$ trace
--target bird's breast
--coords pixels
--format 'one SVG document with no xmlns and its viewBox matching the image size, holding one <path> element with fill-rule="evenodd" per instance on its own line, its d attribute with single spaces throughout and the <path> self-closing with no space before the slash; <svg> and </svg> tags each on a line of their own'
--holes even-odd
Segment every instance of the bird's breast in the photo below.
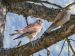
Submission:
<svg viewBox="0 0 75 56">
<path fill-rule="evenodd" d="M 41 25 L 33 27 L 35 30 L 38 30 L 42 28 L 42 26 Z"/>
</svg>

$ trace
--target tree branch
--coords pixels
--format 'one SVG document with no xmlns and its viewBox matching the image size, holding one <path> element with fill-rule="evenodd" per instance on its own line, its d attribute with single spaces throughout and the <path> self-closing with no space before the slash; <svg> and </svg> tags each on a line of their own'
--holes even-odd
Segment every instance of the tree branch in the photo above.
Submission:
<svg viewBox="0 0 75 56">
<path fill-rule="evenodd" d="M 62 8 L 57 10 L 57 9 L 52 8 L 48 8 L 44 6 L 36 5 L 32 3 L 25 2 L 23 3 L 16 3 L 15 5 L 15 3 L 11 5 L 11 7 L 10 11 L 18 14 L 21 14 L 26 17 L 28 16 L 32 16 L 40 18 L 45 19 L 49 21 L 54 21 L 54 20 L 56 16 L 60 11 Z M 66 8 L 71 7 L 69 6 L 74 5 L 74 3 L 70 4 L 69 5 L 64 8 Z M 39 10 L 39 8 L 40 8 L 40 9 Z"/>
<path fill-rule="evenodd" d="M 69 46 L 72 51 L 72 52 L 75 56 L 75 52 L 71 44 L 69 39 L 67 37 L 66 39 L 67 41 Z"/>
<path fill-rule="evenodd" d="M 59 8 L 63 8 L 61 6 L 53 3 L 47 1 L 35 0 L 7 0 L 9 1 L 5 0 L 2 0 L 3 4 L 7 5 L 8 3 L 11 4 L 12 3 L 23 2 L 27 1 L 39 3 L 44 3 L 49 4 L 55 6 Z M 8 6 L 9 6 L 9 5 L 8 4 Z"/>
<path fill-rule="evenodd" d="M 54 3 L 53 3 L 46 1 L 34 1 L 32 2 L 40 3 L 44 3 L 49 4 L 55 6 L 59 8 L 63 8 L 61 6 Z"/>
<path fill-rule="evenodd" d="M 37 42 L 35 46 L 33 48 L 32 45 L 30 42 L 25 45 L 21 46 L 17 48 L 7 49 L 9 50 L 5 50 L 2 52 L 1 50 L 0 55 L 2 54 L 3 55 L 11 56 L 15 56 L 19 55 L 28 56 L 38 51 L 48 47 L 64 39 L 65 38 L 66 38 L 71 35 L 75 33 L 75 18 L 72 19 L 68 22 L 61 28 L 48 34 L 45 33 L 43 38 L 43 35 L 39 42 L 38 41 L 38 40 L 32 41 L 35 42 L 37 41 Z"/>
<path fill-rule="evenodd" d="M 60 10 L 61 9 L 56 10 L 58 9 L 51 8 L 47 8 L 43 6 L 33 4 L 25 2 L 24 4 L 22 3 L 20 3 L 12 4 L 10 11 L 11 12 L 17 13 L 18 14 L 22 14 L 24 16 L 32 16 L 40 18 L 45 19 L 49 21 L 53 21 Z M 39 10 L 39 8 L 40 8 L 40 9 Z"/>
<path fill-rule="evenodd" d="M 75 2 L 74 2 L 70 4 L 65 7 L 66 8 L 68 8 L 74 5 L 75 5 Z"/>
</svg>

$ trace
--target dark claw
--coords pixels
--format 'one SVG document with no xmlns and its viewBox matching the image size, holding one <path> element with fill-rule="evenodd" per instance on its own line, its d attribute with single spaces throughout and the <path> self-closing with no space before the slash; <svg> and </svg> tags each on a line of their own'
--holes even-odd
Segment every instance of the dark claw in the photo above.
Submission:
<svg viewBox="0 0 75 56">
<path fill-rule="evenodd" d="M 36 40 L 31 42 L 33 48 L 36 44 L 39 44 L 40 39 L 39 38 Z"/>
</svg>

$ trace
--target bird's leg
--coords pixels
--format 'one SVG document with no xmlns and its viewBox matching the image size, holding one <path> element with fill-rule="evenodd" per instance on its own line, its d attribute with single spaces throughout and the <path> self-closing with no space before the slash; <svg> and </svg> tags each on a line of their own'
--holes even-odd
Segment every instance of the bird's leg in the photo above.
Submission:
<svg viewBox="0 0 75 56">
<path fill-rule="evenodd" d="M 33 47 L 34 47 L 36 43 L 35 41 L 31 41 L 31 40 L 30 38 L 30 42 L 32 46 Z"/>
<path fill-rule="evenodd" d="M 37 35 L 33 38 L 36 39 L 36 43 L 38 43 L 40 41 L 40 37 L 42 37 L 38 35 L 42 32 L 37 33 L 39 34 L 35 34 Z M 37 36 L 37 40 L 36 38 Z"/>
<path fill-rule="evenodd" d="M 31 42 L 33 48 L 36 44 L 40 43 L 39 42 L 40 38 L 39 38 L 35 40 L 36 37 L 35 36 L 34 41 Z"/>
<path fill-rule="evenodd" d="M 43 30 L 43 28 L 36 34 L 35 35 L 34 40 L 37 40 L 35 41 L 34 41 L 34 45 L 39 43 L 41 41 L 40 37 L 42 36 L 39 36 L 41 32 L 39 32 Z M 37 37 L 37 38 L 36 39 L 36 37 Z"/>
<path fill-rule="evenodd" d="M 35 46 L 33 42 L 30 40 L 32 39 L 29 40 L 33 48 Z"/>
</svg>

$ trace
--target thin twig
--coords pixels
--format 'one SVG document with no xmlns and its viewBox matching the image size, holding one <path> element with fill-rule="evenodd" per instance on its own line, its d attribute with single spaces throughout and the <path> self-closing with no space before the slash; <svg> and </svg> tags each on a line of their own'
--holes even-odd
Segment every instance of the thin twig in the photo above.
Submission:
<svg viewBox="0 0 75 56">
<path fill-rule="evenodd" d="M 19 41 L 18 46 L 17 44 L 17 48 L 21 43 L 23 41 Z"/>
<path fill-rule="evenodd" d="M 69 45 L 67 41 L 68 47 L 68 56 L 70 56 Z"/>
<path fill-rule="evenodd" d="M 40 4 L 45 7 L 47 7 L 42 3 Z"/>
<path fill-rule="evenodd" d="M 69 40 L 67 39 L 69 38 L 66 38 L 67 42 L 68 42 L 69 46 L 75 56 L 75 52 Z"/>
<path fill-rule="evenodd" d="M 66 8 L 68 8 L 75 4 L 75 2 L 74 2 L 70 4 L 65 7 Z"/>
<path fill-rule="evenodd" d="M 24 15 L 26 23 L 28 26 L 28 22 L 27 17 L 29 16 L 25 15 Z M 24 9 L 20 12 L 23 13 L 24 13 Z M 23 7 L 22 6 L 22 8 L 23 8 Z"/>
<path fill-rule="evenodd" d="M 50 2 L 46 1 L 41 1 L 44 3 L 45 3 L 55 6 L 59 8 L 63 8 L 61 6 Z"/>
<path fill-rule="evenodd" d="M 63 9 L 61 8 L 64 8 L 59 5 L 46 1 L 37 1 L 37 4 L 39 2 L 49 4 L 57 7 Z M 66 8 L 68 8 L 75 4 L 75 2 L 74 2 L 70 4 L 65 7 Z"/>
<path fill-rule="evenodd" d="M 28 21 L 26 16 L 25 18 L 27 26 L 28 25 Z"/>
<path fill-rule="evenodd" d="M 44 3 L 49 4 L 55 6 L 59 8 L 63 8 L 61 6 L 50 2 L 46 1 L 34 1 L 32 2 L 40 3 Z"/>
<path fill-rule="evenodd" d="M 74 42 L 75 42 L 75 40 L 73 39 L 68 39 L 70 40 Z"/>
<path fill-rule="evenodd" d="M 64 41 L 61 48 L 60 53 L 57 55 L 60 56 L 61 53 L 63 49 L 65 44 L 65 39 Z"/>
</svg>

